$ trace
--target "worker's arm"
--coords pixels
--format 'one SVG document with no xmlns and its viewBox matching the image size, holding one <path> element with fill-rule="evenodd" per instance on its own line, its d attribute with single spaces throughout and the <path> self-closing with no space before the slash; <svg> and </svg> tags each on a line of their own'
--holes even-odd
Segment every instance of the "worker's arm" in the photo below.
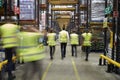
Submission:
<svg viewBox="0 0 120 80">
<path fill-rule="evenodd" d="M 81 36 L 81 45 L 83 45 L 84 39 L 83 35 L 84 37 L 84 33 L 82 33 Z"/>
<path fill-rule="evenodd" d="M 69 37 L 69 33 L 67 31 L 67 35 L 68 41 L 68 43 L 70 38 Z"/>
</svg>

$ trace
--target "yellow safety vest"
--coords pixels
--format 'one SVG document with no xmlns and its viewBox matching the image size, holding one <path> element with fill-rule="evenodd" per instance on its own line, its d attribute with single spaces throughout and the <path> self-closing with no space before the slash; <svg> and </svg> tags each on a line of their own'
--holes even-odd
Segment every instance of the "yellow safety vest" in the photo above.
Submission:
<svg viewBox="0 0 120 80">
<path fill-rule="evenodd" d="M 78 45 L 79 41 L 78 40 L 78 34 L 74 33 L 73 33 L 71 34 L 70 35 L 70 43 L 73 45 Z"/>
<path fill-rule="evenodd" d="M 41 33 L 29 32 L 21 32 L 18 34 L 19 42 L 19 47 L 17 49 L 18 54 L 19 52 L 18 56 L 20 56 L 20 61 L 29 62 L 43 59 L 45 56 L 44 52 L 43 54 L 44 48 L 43 44 L 39 44 L 38 39 L 39 41 L 40 36 L 41 37 L 43 36 L 39 34 Z"/>
<path fill-rule="evenodd" d="M 82 35 L 84 39 L 83 44 L 83 46 L 91 46 L 91 42 L 92 34 L 90 33 L 83 33 Z"/>
<path fill-rule="evenodd" d="M 50 33 L 46 36 L 48 36 L 48 41 L 47 42 L 49 46 L 55 46 L 56 45 L 56 41 L 55 40 L 56 34 L 54 33 Z"/>
<path fill-rule="evenodd" d="M 60 40 L 60 42 L 65 43 L 67 42 L 67 32 L 65 31 L 61 31 L 59 34 L 60 38 L 59 36 Z"/>
<path fill-rule="evenodd" d="M 18 41 L 17 36 L 16 38 L 18 31 L 19 33 L 19 26 L 14 24 L 6 23 L 8 24 L 5 24 L 1 26 L 0 27 L 0 33 L 2 34 L 0 34 L 2 38 L 2 41 L 1 39 L 3 46 L 1 47 L 5 48 L 14 47 L 18 46 Z"/>
<path fill-rule="evenodd" d="M 113 48 L 113 32 L 110 32 L 110 46 L 109 44 L 110 48 Z"/>
</svg>

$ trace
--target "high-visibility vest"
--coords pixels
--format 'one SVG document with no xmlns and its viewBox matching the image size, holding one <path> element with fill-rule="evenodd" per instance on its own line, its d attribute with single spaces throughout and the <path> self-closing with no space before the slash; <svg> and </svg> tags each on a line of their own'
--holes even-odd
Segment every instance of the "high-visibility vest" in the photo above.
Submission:
<svg viewBox="0 0 120 80">
<path fill-rule="evenodd" d="M 91 42 L 92 34 L 90 33 L 83 33 L 82 35 L 84 39 L 83 44 L 83 46 L 91 46 Z"/>
<path fill-rule="evenodd" d="M 14 24 L 6 23 L 8 24 L 5 24 L 1 26 L 0 27 L 0 33 L 2 40 L 1 39 L 3 46 L 1 47 L 5 48 L 14 47 L 18 46 L 18 41 L 17 36 L 16 38 L 18 31 L 19 33 L 19 26 Z"/>
<path fill-rule="evenodd" d="M 111 30 L 110 35 L 110 46 L 109 44 L 110 48 L 113 48 L 113 32 Z"/>
<path fill-rule="evenodd" d="M 18 35 L 19 43 L 19 47 L 18 45 L 17 52 L 19 53 L 18 56 L 20 57 L 20 61 L 29 62 L 43 59 L 45 56 L 44 52 L 43 54 L 44 48 L 43 44 L 39 44 L 39 38 L 43 36 L 39 34 L 41 33 L 29 32 L 20 32 Z"/>
<path fill-rule="evenodd" d="M 73 45 L 78 45 L 79 44 L 78 35 L 79 34 L 73 33 L 71 34 L 70 35 L 70 43 Z"/>
<path fill-rule="evenodd" d="M 56 44 L 55 37 L 56 39 L 56 34 L 54 33 L 50 33 L 46 36 L 48 36 L 48 41 L 47 42 L 49 46 L 55 46 Z"/>
<path fill-rule="evenodd" d="M 67 40 L 67 32 L 63 30 L 63 32 L 62 30 L 59 34 L 60 42 L 62 43 L 66 42 L 65 43 L 69 40 Z"/>
</svg>

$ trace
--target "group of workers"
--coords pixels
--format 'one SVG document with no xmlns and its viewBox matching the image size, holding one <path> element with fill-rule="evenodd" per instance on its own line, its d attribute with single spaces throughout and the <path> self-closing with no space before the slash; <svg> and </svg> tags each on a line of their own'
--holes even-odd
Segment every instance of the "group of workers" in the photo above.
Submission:
<svg viewBox="0 0 120 80">
<path fill-rule="evenodd" d="M 43 38 L 43 34 L 39 32 L 36 28 L 27 26 L 20 26 L 15 24 L 9 23 L 7 23 L 0 26 L 0 34 L 2 43 L 2 47 L 5 51 L 5 60 L 9 61 L 8 62 L 6 66 L 6 69 L 8 73 L 8 80 L 14 80 L 15 76 L 12 72 L 15 70 L 15 63 L 13 63 L 12 58 L 14 55 L 17 56 L 18 61 L 26 63 L 24 69 L 25 70 L 22 78 L 20 79 L 23 80 L 33 80 L 33 75 L 34 77 L 35 72 L 38 72 L 38 80 L 41 78 L 42 74 L 42 69 L 41 64 L 42 66 L 42 60 L 45 56 L 44 52 L 43 54 L 44 49 L 43 42 L 40 42 L 39 39 L 42 38 Z M 59 32 L 59 36 L 58 36 L 61 48 L 61 59 L 64 59 L 66 56 L 66 47 L 69 40 L 70 39 L 71 48 L 71 52 L 72 52 L 71 56 L 73 56 L 77 57 L 77 46 L 79 43 L 79 36 L 74 29 L 70 35 L 69 34 L 65 29 L 65 26 L 63 26 L 63 29 Z M 53 29 L 50 29 L 49 33 L 47 35 L 48 39 L 47 42 L 50 48 L 50 59 L 53 60 L 55 51 L 56 41 L 56 34 Z M 87 30 L 86 31 L 86 32 L 82 34 L 84 41 L 82 46 L 85 46 L 86 52 L 86 56 L 85 60 L 88 61 L 88 57 L 90 50 L 92 34 Z M 29 75 L 28 77 L 29 70 L 30 71 L 31 71 Z"/>
<path fill-rule="evenodd" d="M 7 23 L 0 26 L 0 34 L 2 43 L 2 47 L 5 51 L 5 60 L 7 60 L 6 70 L 8 74 L 8 79 L 6 80 L 14 80 L 15 78 L 15 74 L 14 76 L 13 72 L 15 69 L 15 64 L 12 60 L 13 55 L 14 56 L 17 56 L 18 61 L 26 63 L 24 69 L 24 73 L 22 77 L 21 76 L 21 80 L 33 80 L 33 79 L 35 72 L 39 72 L 37 74 L 39 75 L 37 79 L 39 80 L 41 77 L 41 71 L 43 69 L 40 69 L 42 64 L 39 64 L 41 63 L 37 61 L 41 61 L 45 56 L 43 53 L 44 49 L 42 42 L 39 42 L 39 39 L 43 37 L 43 34 L 39 32 L 40 31 L 35 28 L 30 26 L 20 26 L 15 24 L 9 23 Z M 31 71 L 29 75 L 28 77 L 28 72 Z M 38 70 L 39 68 L 40 70 Z"/>
<path fill-rule="evenodd" d="M 71 33 L 70 32 L 70 36 L 68 32 L 68 31 L 65 30 L 65 25 L 63 25 L 62 30 L 59 32 L 58 39 L 60 43 L 61 53 L 61 59 L 64 59 L 66 56 L 66 47 L 68 42 L 70 42 L 71 46 L 71 56 L 73 56 L 77 57 L 77 47 L 79 44 L 79 35 L 77 34 L 75 29 L 73 29 Z M 83 39 L 82 45 L 85 49 L 86 53 L 86 57 L 85 60 L 88 61 L 88 57 L 90 52 L 91 41 L 92 37 L 92 32 L 91 34 L 87 28 L 84 33 L 81 34 L 83 35 L 81 35 Z M 50 29 L 50 31 L 47 36 L 48 38 L 47 42 L 50 48 L 50 59 L 53 60 L 54 52 L 55 54 L 56 39 L 56 33 L 52 30 L 54 29 Z"/>
</svg>

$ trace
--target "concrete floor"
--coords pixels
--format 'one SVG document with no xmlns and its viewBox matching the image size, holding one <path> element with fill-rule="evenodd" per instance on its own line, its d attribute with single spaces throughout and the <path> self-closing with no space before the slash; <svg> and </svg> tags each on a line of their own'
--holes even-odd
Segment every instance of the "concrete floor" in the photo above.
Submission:
<svg viewBox="0 0 120 80">
<path fill-rule="evenodd" d="M 42 73 L 42 77 L 41 79 L 37 79 L 35 78 L 31 80 L 120 80 L 120 76 L 114 73 L 107 73 L 106 70 L 106 66 L 100 66 L 98 65 L 99 61 L 99 55 L 102 53 L 91 53 L 89 56 L 89 61 L 86 61 L 84 60 L 85 56 L 84 52 L 81 51 L 80 47 L 78 47 L 78 57 L 76 58 L 77 57 L 72 57 L 71 54 L 71 47 L 69 46 L 67 46 L 67 50 L 66 59 L 65 57 L 62 61 L 61 59 L 60 46 L 56 46 L 56 50 L 55 52 L 54 59 L 51 61 L 49 57 L 49 47 L 46 46 L 46 48 L 45 52 L 46 56 L 42 63 L 42 69 L 43 67 Z M 21 65 L 17 66 L 17 70 L 16 71 L 15 70 L 16 78 L 15 80 L 21 80 L 22 76 L 21 76 L 24 72 L 25 70 L 23 69 L 25 64 L 19 64 Z M 33 74 L 35 74 L 34 72 Z"/>
</svg>

